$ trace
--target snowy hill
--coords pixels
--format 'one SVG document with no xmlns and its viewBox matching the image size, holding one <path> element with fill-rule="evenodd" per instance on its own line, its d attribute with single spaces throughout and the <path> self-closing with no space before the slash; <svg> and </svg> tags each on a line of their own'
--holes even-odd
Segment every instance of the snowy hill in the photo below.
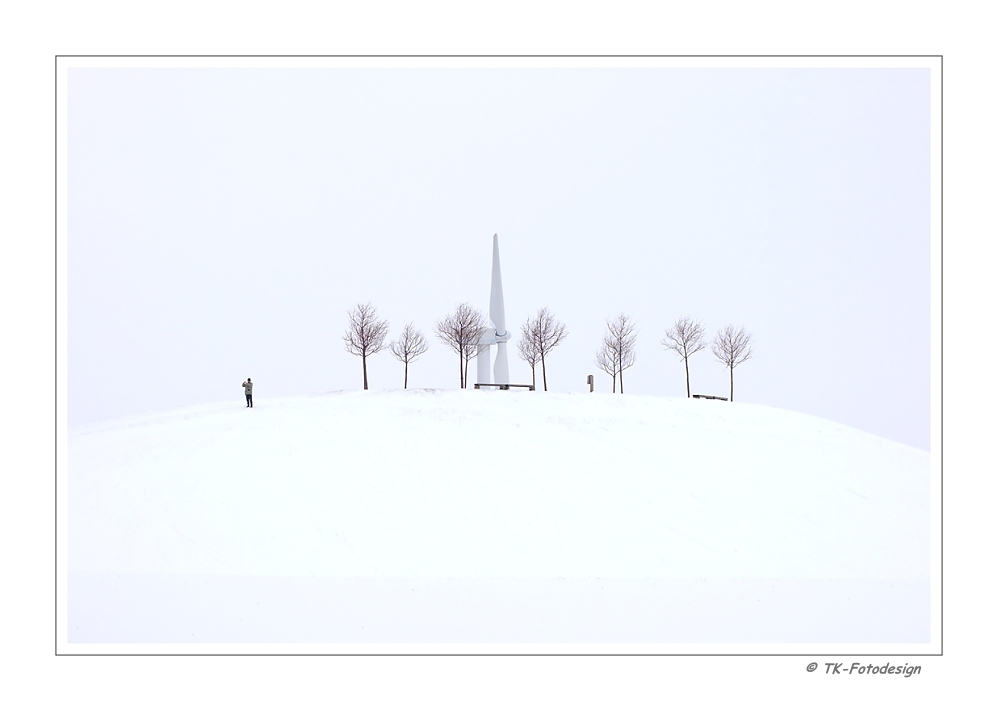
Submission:
<svg viewBox="0 0 998 711">
<path fill-rule="evenodd" d="M 929 454 L 818 418 L 743 403 L 589 394 L 412 390 L 338 393 L 316 397 L 199 406 L 69 431 L 69 641 L 627 641 L 928 642 Z"/>
</svg>

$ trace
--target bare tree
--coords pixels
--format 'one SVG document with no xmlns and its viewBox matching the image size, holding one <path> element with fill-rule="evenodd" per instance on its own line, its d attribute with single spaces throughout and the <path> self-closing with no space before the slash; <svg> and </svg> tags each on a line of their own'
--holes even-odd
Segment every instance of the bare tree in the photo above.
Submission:
<svg viewBox="0 0 998 711">
<path fill-rule="evenodd" d="M 523 330 L 523 335 L 533 341 L 532 348 L 538 353 L 542 367 L 544 390 L 547 391 L 546 372 L 546 358 L 552 349 L 559 345 L 568 334 L 564 324 L 556 320 L 545 306 L 539 310 L 534 318 L 528 318 Z"/>
<path fill-rule="evenodd" d="M 701 350 L 705 347 L 703 339 L 704 328 L 702 323 L 694 321 L 687 317 L 676 320 L 672 329 L 668 329 L 662 343 L 667 349 L 675 351 L 681 358 L 685 366 L 686 376 L 687 396 L 690 397 L 690 389 L 688 360 L 689 356 Z"/>
<path fill-rule="evenodd" d="M 617 360 L 613 351 L 611 343 L 608 336 L 605 336 L 602 344 L 596 355 L 595 362 L 598 367 L 612 377 L 613 385 L 613 392 L 616 393 L 616 387 L 618 371 L 618 367 Z"/>
<path fill-rule="evenodd" d="M 729 398 L 733 403 L 733 368 L 752 357 L 751 344 L 751 336 L 745 332 L 743 327 L 736 330 L 732 325 L 728 325 L 723 330 L 719 330 L 712 344 L 712 350 L 717 360 L 728 367 L 730 384 Z"/>
<path fill-rule="evenodd" d="M 458 354 L 459 360 L 460 388 L 465 388 L 467 383 L 466 375 L 467 363 L 472 357 L 472 353 L 477 354 L 480 340 L 486 329 L 486 321 L 482 312 L 465 303 L 457 305 L 454 313 L 447 316 L 436 324 L 435 332 L 439 339 Z"/>
<path fill-rule="evenodd" d="M 348 312 L 349 326 L 343 338 L 347 351 L 351 353 L 362 357 L 364 389 L 368 390 L 368 381 L 366 361 L 368 357 L 383 350 L 385 346 L 385 341 L 389 328 L 388 322 L 378 319 L 376 309 L 368 303 L 359 305 L 354 309 Z"/>
<path fill-rule="evenodd" d="M 424 336 L 409 323 L 404 328 L 398 340 L 392 341 L 389 347 L 391 351 L 399 361 L 405 364 L 404 389 L 407 389 L 407 373 L 409 363 L 414 361 L 428 349 Z"/>
<path fill-rule="evenodd" d="M 635 360 L 636 328 L 632 318 L 622 313 L 614 320 L 607 319 L 607 332 L 604 338 L 603 344 L 597 353 L 596 364 L 602 369 L 620 380 L 620 393 L 624 394 L 623 379 L 623 371 L 632 366 Z M 602 361 L 606 362 L 610 370 L 605 367 Z"/>
<path fill-rule="evenodd" d="M 536 343 L 530 332 L 530 319 L 521 326 L 521 336 L 518 342 L 517 346 L 520 358 L 524 360 L 531 366 L 532 374 L 532 385 L 536 390 L 536 378 L 535 367 L 540 358 L 540 353 L 536 347 Z"/>
</svg>

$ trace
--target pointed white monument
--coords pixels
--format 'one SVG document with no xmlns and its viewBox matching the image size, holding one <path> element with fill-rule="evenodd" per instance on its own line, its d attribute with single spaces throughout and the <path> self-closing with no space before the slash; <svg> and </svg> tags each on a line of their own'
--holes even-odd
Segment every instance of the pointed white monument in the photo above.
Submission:
<svg viewBox="0 0 998 711">
<path fill-rule="evenodd" d="M 510 339 L 510 333 L 506 330 L 497 233 L 493 238 L 493 253 L 490 309 L 489 314 L 493 329 L 487 330 L 480 340 L 480 349 L 477 356 L 478 384 L 509 385 L 509 377 L 507 343 Z M 489 372 L 491 362 L 491 347 L 494 343 L 498 347 L 494 367 L 494 381 Z"/>
</svg>

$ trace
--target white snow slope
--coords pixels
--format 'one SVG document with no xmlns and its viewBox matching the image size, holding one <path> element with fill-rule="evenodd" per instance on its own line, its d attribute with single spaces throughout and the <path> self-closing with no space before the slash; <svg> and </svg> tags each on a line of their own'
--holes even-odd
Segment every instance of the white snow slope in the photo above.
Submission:
<svg viewBox="0 0 998 711">
<path fill-rule="evenodd" d="M 201 406 L 69 430 L 69 641 L 74 642 L 929 642 L 929 453 L 810 416 L 744 403 L 598 394 L 413 390 L 339 393 L 315 397 Z"/>
</svg>

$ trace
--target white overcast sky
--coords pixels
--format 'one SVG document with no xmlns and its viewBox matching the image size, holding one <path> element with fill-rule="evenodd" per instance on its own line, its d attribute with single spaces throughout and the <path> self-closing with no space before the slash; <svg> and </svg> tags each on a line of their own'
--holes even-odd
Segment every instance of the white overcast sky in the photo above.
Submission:
<svg viewBox="0 0 998 711">
<path fill-rule="evenodd" d="M 624 373 L 627 394 L 685 396 L 684 372 L 679 358 L 660 344 L 666 328 L 683 315 L 701 319 L 711 336 L 727 323 L 745 327 L 754 337 L 754 358 L 734 370 L 735 399 L 814 414 L 923 449 L 930 448 L 930 71 L 924 68 L 400 68 L 73 68 L 68 71 L 68 423 L 78 425 L 141 412 L 230 399 L 240 405 L 242 380 L 252 376 L 259 408 L 270 398 L 362 388 L 361 362 L 342 347 L 349 308 L 370 301 L 390 323 L 392 338 L 411 320 L 428 338 L 431 350 L 410 366 L 409 387 L 458 388 L 457 357 L 432 335 L 435 323 L 463 301 L 488 311 L 492 234 L 499 234 L 507 324 L 515 335 L 528 315 L 545 306 L 567 325 L 568 339 L 549 356 L 548 383 L 551 390 L 585 392 L 587 374 L 595 374 L 597 392 L 610 392 L 610 379 L 592 363 L 608 317 L 627 312 L 640 328 L 635 365 Z M 692 391 L 727 396 L 729 376 L 708 349 L 690 358 Z M 372 389 L 402 388 L 402 366 L 387 350 L 368 360 Z M 515 357 L 515 339 L 510 350 L 511 380 L 530 382 L 529 366 Z"/>
</svg>

